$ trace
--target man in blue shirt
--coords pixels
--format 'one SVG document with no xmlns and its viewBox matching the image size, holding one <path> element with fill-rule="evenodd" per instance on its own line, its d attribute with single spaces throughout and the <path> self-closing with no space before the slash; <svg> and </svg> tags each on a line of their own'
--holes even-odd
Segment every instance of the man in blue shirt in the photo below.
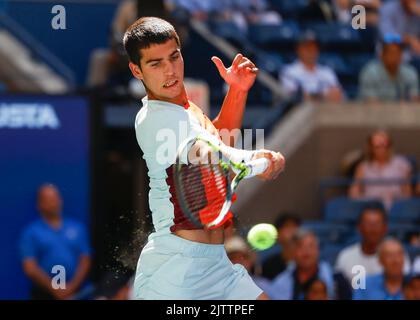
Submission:
<svg viewBox="0 0 420 320">
<path fill-rule="evenodd" d="M 293 236 L 291 240 L 295 248 L 294 261 L 288 264 L 287 269 L 278 275 L 273 281 L 270 287 L 266 291 L 270 298 L 274 300 L 303 300 L 306 292 L 314 282 L 320 280 L 326 285 L 328 297 L 334 298 L 334 286 L 333 273 L 331 267 L 325 262 L 319 260 L 319 246 L 318 239 L 314 233 L 308 230 L 303 229 L 299 229 Z"/>
<path fill-rule="evenodd" d="M 20 243 L 20 251 L 25 274 L 30 278 L 32 284 L 31 299 L 67 299 L 74 295 L 81 287 L 86 279 L 91 263 L 89 242 L 86 230 L 83 225 L 75 221 L 61 217 L 62 201 L 60 194 L 56 187 L 52 185 L 44 185 L 39 188 L 38 195 L 38 209 L 42 218 L 35 221 L 24 229 Z M 58 279 L 60 272 L 64 279 L 63 269 L 65 273 L 65 287 L 58 280 L 54 282 L 54 276 Z M 58 287 L 52 284 L 59 284 Z"/>
<path fill-rule="evenodd" d="M 366 284 L 365 288 L 355 289 L 353 293 L 353 300 L 403 300 L 404 298 L 402 291 L 402 288 L 404 280 L 404 257 L 405 255 L 403 247 L 399 241 L 394 239 L 385 239 L 379 248 L 379 258 L 384 270 L 383 273 L 373 275 L 366 277 Z"/>
</svg>

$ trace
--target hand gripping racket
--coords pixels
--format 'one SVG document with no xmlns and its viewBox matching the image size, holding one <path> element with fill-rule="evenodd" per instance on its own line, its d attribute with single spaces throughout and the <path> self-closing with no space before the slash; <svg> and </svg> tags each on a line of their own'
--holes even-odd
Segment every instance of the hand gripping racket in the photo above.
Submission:
<svg viewBox="0 0 420 320">
<path fill-rule="evenodd" d="M 232 204 L 232 198 L 241 180 L 255 176 L 264 172 L 268 166 L 269 160 L 262 158 L 251 160 L 255 152 L 237 149 L 226 146 L 221 140 L 209 134 L 187 139 L 179 147 L 174 168 L 174 181 L 178 203 L 185 216 L 197 226 L 210 228 L 218 226 L 227 215 Z"/>
</svg>

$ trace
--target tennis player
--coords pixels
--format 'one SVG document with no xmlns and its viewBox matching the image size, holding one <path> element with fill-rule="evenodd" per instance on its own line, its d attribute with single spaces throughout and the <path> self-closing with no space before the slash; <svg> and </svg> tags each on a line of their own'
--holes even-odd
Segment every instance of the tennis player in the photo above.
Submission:
<svg viewBox="0 0 420 320">
<path fill-rule="evenodd" d="M 142 101 L 143 105 L 136 117 L 135 124 L 136 137 L 147 165 L 150 182 L 149 203 L 152 214 L 154 229 L 141 253 L 137 267 L 134 286 L 134 296 L 138 299 L 187 299 L 191 300 L 236 299 L 266 299 L 267 297 L 260 288 L 255 285 L 245 269 L 240 265 L 232 265 L 226 255 L 224 247 L 224 227 L 231 223 L 231 214 L 216 228 L 211 230 L 198 228 L 182 214 L 175 196 L 172 171 L 177 149 L 183 139 L 205 133 L 218 136 L 220 128 L 230 130 L 240 128 L 248 91 L 254 83 L 258 69 L 250 60 L 240 54 L 235 57 L 231 66 L 227 69 L 218 57 L 212 58 L 221 76 L 229 87 L 220 112 L 214 121 L 210 121 L 197 105 L 189 101 L 183 82 L 184 76 L 184 65 L 179 38 L 173 26 L 165 20 L 153 17 L 145 17 L 138 20 L 128 28 L 124 36 L 124 45 L 129 58 L 129 67 L 134 77 L 142 81 L 146 89 L 147 95 Z M 274 179 L 284 167 L 284 157 L 279 153 L 266 150 L 253 151 L 252 159 L 264 157 L 269 159 L 269 166 L 260 176 L 264 179 Z"/>
</svg>

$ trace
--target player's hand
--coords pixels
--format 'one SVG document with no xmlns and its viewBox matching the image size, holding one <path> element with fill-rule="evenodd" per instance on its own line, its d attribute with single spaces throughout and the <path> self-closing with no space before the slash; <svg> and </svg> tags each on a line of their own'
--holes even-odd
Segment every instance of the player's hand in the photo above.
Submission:
<svg viewBox="0 0 420 320">
<path fill-rule="evenodd" d="M 251 88 L 255 81 L 258 72 L 258 68 L 256 68 L 255 64 L 241 54 L 239 52 L 234 59 L 231 66 L 228 68 L 225 67 L 221 59 L 215 56 L 212 57 L 212 60 L 216 66 L 221 76 L 228 85 L 234 88 L 238 89 L 242 91 L 247 91 Z"/>
<path fill-rule="evenodd" d="M 267 168 L 262 174 L 261 174 L 257 176 L 265 180 L 275 179 L 284 169 L 285 167 L 285 159 L 283 155 L 281 153 L 267 150 L 262 150 L 255 154 L 256 155 L 252 158 L 256 159 L 261 158 L 265 158 L 269 160 L 269 164 Z"/>
<path fill-rule="evenodd" d="M 65 300 L 70 298 L 72 294 L 71 290 L 67 289 L 52 289 L 51 294 L 58 300 Z"/>
</svg>

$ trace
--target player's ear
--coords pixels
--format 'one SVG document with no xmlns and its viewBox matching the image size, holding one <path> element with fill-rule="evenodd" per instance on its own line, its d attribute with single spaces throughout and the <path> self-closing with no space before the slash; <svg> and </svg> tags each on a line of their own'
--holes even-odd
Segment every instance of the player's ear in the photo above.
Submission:
<svg viewBox="0 0 420 320">
<path fill-rule="evenodd" d="M 138 65 L 131 62 L 129 62 L 129 67 L 134 77 L 140 80 L 143 80 L 143 76 L 140 67 Z"/>
</svg>

